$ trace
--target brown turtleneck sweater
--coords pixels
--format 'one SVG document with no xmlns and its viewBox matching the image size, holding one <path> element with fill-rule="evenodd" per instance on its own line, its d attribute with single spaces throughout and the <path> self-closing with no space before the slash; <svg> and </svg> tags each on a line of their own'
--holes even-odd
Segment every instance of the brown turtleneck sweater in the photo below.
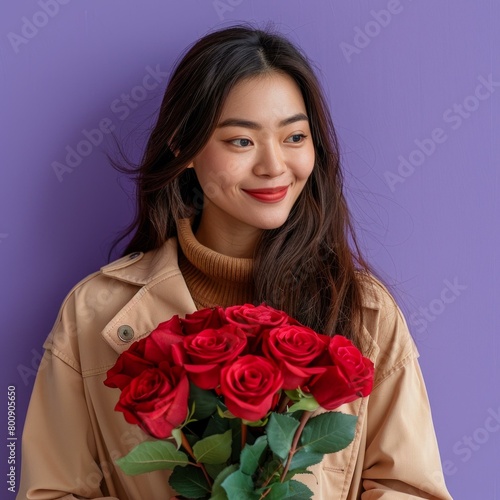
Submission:
<svg viewBox="0 0 500 500">
<path fill-rule="evenodd" d="M 190 219 L 179 219 L 177 223 L 179 250 L 178 262 L 179 266 L 195 304 L 198 309 L 219 305 L 222 307 L 253 302 L 254 295 L 253 276 L 253 260 L 246 258 L 234 258 L 216 252 L 200 244 L 193 233 Z"/>
</svg>

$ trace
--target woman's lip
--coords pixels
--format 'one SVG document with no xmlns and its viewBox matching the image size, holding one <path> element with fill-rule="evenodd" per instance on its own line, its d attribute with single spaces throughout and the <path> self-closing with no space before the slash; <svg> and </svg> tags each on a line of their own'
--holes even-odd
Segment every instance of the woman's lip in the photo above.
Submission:
<svg viewBox="0 0 500 500">
<path fill-rule="evenodd" d="M 273 203 L 278 202 L 285 198 L 287 194 L 288 190 L 288 186 L 270 189 L 246 190 L 242 190 L 250 196 L 257 200 L 262 202 Z"/>
<path fill-rule="evenodd" d="M 266 194 L 272 194 L 276 193 L 281 192 L 288 189 L 288 186 L 279 186 L 279 187 L 263 189 L 257 189 L 251 190 L 245 189 L 243 190 L 249 193 Z"/>
</svg>

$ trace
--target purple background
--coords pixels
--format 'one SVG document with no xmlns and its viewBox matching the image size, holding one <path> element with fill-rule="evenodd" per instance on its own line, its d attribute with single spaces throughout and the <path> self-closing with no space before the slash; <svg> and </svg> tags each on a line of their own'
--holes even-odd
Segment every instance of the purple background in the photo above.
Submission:
<svg viewBox="0 0 500 500">
<path fill-rule="evenodd" d="M 1 323 L 4 342 L 0 369 L 4 402 L 9 384 L 17 386 L 17 436 L 21 430 L 42 346 L 64 297 L 75 283 L 107 262 L 106 256 L 112 238 L 130 219 L 133 208 L 131 184 L 109 167 L 104 152 L 113 150 L 109 134 L 85 151 L 83 130 L 92 131 L 106 118 L 134 156 L 138 157 L 167 80 L 166 74 L 182 49 L 209 30 L 241 21 L 273 22 L 303 48 L 320 69 L 341 143 L 349 197 L 367 256 L 393 287 L 418 346 L 429 393 L 448 486 L 455 499 L 499 499 L 500 440 L 499 339 L 493 318 L 498 318 L 498 257 L 500 126 L 500 1 L 363 0 L 308 2 L 304 0 L 257 0 L 109 1 L 33 0 L 2 4 L 0 18 L 0 89 L 2 170 L 0 189 Z M 64 163 L 69 148 L 78 148 L 88 154 L 70 171 L 57 176 L 52 163 Z M 159 65 L 155 89 L 145 90 L 142 79 Z M 0 441 L 7 438 L 6 403 L 2 403 Z M 7 469 L 4 444 L 0 455 L 2 478 Z M 0 484 L 0 497 L 7 498 L 4 485 Z M 21 443 L 17 441 L 18 473 Z M 399 166 L 403 159 L 415 165 Z M 481 81 L 493 80 L 489 89 Z"/>
</svg>

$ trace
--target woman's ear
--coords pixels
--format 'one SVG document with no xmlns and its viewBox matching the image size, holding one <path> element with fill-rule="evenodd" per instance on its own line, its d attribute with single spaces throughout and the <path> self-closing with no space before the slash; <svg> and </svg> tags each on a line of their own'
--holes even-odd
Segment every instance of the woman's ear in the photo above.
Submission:
<svg viewBox="0 0 500 500">
<path fill-rule="evenodd" d="M 185 167 L 187 168 L 192 168 L 194 167 L 193 162 L 189 162 L 191 163 Z M 175 157 L 177 157 L 179 154 L 179 149 L 176 149 L 174 152 Z"/>
<path fill-rule="evenodd" d="M 174 151 L 173 149 L 173 153 L 176 158 L 178 156 L 180 151 L 179 149 L 175 149 Z M 187 168 L 194 168 L 194 165 L 192 160 L 186 167 Z"/>
</svg>

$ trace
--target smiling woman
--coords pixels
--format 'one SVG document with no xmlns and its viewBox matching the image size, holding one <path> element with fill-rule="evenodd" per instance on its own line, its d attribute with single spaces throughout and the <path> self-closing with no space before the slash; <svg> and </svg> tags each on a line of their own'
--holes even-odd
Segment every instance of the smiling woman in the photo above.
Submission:
<svg viewBox="0 0 500 500">
<path fill-rule="evenodd" d="M 314 167 L 314 148 L 304 102 L 299 87 L 287 74 L 272 73 L 243 80 L 232 89 L 223 107 L 219 124 L 205 146 L 188 167 L 193 167 L 204 194 L 205 202 L 196 236 L 200 243 L 220 253 L 236 257 L 252 257 L 263 229 L 276 229 L 284 224 Z"/>
<path fill-rule="evenodd" d="M 119 169 L 137 176 L 137 215 L 123 236 L 132 236 L 123 257 L 84 279 L 68 295 L 45 345 L 45 352 L 35 384 L 24 431 L 20 499 L 92 498 L 130 500 L 162 500 L 176 495 L 168 470 L 126 477 L 114 461 L 128 453 L 132 447 L 149 439 L 138 427 L 125 421 L 115 410 L 119 396 L 103 384 L 109 370 L 122 360 L 120 353 L 140 354 L 142 343 L 127 351 L 133 340 L 150 339 L 157 326 L 175 315 L 183 317 L 203 307 L 216 316 L 220 308 L 245 304 L 245 310 L 259 304 L 284 311 L 292 323 L 326 335 L 324 345 L 339 340 L 339 360 L 344 354 L 351 340 L 375 368 L 372 393 L 341 406 L 342 411 L 358 417 L 353 441 L 338 453 L 329 453 L 311 467 L 313 474 L 296 476 L 310 489 L 315 500 L 422 499 L 449 500 L 442 472 L 429 404 L 414 345 L 401 310 L 359 251 L 343 191 L 343 180 L 334 128 L 319 83 L 305 55 L 281 34 L 238 25 L 208 34 L 190 47 L 173 72 L 140 165 Z M 326 392 L 332 383 L 323 372 L 303 385 L 306 392 L 320 383 Z M 227 373 L 248 353 L 242 352 L 219 370 Z M 152 408 L 149 400 L 149 411 L 164 419 L 165 400 Z M 182 379 L 185 369 L 179 357 L 173 370 Z M 279 398 L 283 387 L 277 383 L 268 398 Z M 137 392 L 146 397 L 153 390 L 147 385 Z M 134 365 L 139 371 L 146 368 L 139 356 Z M 315 370 L 305 359 L 300 370 Z M 165 392 L 165 398 L 173 397 L 174 389 Z M 340 369 L 336 363 L 328 374 Z"/>
</svg>

